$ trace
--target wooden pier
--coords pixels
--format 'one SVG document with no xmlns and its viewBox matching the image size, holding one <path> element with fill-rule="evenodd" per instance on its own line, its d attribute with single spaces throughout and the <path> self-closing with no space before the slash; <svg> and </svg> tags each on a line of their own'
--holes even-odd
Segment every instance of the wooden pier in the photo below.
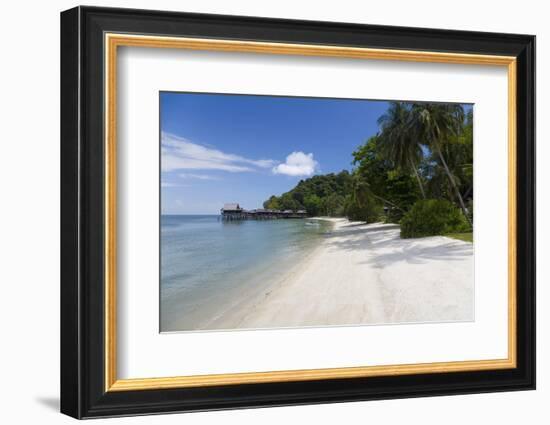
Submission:
<svg viewBox="0 0 550 425">
<path fill-rule="evenodd" d="M 249 219 L 260 220 L 285 219 L 289 219 L 306 218 L 308 213 L 304 210 L 293 211 L 291 210 L 286 210 L 258 209 L 248 210 L 241 208 L 238 203 L 230 203 L 225 205 L 220 211 L 222 220 L 232 221 L 233 220 L 245 220 Z"/>
</svg>

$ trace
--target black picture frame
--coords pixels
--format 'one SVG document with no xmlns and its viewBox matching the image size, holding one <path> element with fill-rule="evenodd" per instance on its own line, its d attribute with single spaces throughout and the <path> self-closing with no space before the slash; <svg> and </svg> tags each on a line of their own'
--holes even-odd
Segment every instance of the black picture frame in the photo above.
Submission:
<svg viewBox="0 0 550 425">
<path fill-rule="evenodd" d="M 306 404 L 535 389 L 535 37 L 530 35 L 504 34 L 260 18 L 90 7 L 77 7 L 61 13 L 61 412 L 76 418 L 82 418 Z M 104 294 L 104 145 L 104 32 L 132 33 L 287 43 L 302 43 L 339 46 L 512 56 L 517 57 L 517 367 L 512 369 L 288 382 L 111 392 L 105 392 Z"/>
</svg>

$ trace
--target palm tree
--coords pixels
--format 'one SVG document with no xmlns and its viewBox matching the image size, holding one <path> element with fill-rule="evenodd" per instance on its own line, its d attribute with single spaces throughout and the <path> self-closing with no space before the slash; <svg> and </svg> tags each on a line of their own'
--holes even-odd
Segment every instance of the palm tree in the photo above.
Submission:
<svg viewBox="0 0 550 425">
<path fill-rule="evenodd" d="M 392 207 L 404 212 L 402 208 L 387 199 L 382 197 L 378 195 L 373 192 L 369 183 L 359 175 L 355 174 L 352 183 L 352 200 L 361 208 L 367 207 L 370 201 L 371 203 L 371 198 L 374 198 L 381 202 L 385 205 L 389 205 Z"/>
<path fill-rule="evenodd" d="M 436 155 L 444 168 L 455 195 L 466 218 L 471 226 L 472 224 L 462 197 L 454 177 L 450 170 L 442 152 L 445 144 L 449 142 L 451 138 L 459 134 L 464 123 L 464 111 L 461 105 L 456 104 L 440 104 L 428 103 L 422 104 L 418 103 L 413 105 L 411 112 L 412 116 L 411 123 L 411 128 L 414 135 L 424 141 Z"/>
<path fill-rule="evenodd" d="M 379 136 L 381 152 L 383 156 L 397 167 L 403 170 L 409 170 L 413 172 L 415 176 L 421 192 L 423 199 L 426 199 L 424 188 L 418 172 L 418 166 L 423 156 L 421 145 L 416 140 L 410 130 L 411 118 L 411 109 L 403 102 L 391 102 L 387 112 L 378 119 L 378 123 L 381 128 L 381 132 Z"/>
</svg>

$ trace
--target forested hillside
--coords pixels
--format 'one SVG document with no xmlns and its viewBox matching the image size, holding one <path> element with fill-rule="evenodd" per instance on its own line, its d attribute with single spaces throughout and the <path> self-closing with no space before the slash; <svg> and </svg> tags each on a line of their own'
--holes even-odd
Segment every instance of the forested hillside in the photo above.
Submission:
<svg viewBox="0 0 550 425">
<path fill-rule="evenodd" d="M 305 209 L 311 217 L 317 215 L 338 216 L 344 216 L 344 206 L 346 198 L 351 193 L 352 187 L 352 175 L 345 170 L 337 174 L 317 175 L 299 182 L 296 187 L 278 197 L 273 195 L 263 204 L 264 208 L 272 209 L 291 210 L 298 210 Z"/>
</svg>

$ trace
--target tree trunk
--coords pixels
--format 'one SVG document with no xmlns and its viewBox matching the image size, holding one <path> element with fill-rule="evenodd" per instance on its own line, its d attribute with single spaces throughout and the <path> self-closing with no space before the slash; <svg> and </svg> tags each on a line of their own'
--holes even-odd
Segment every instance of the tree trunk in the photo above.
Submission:
<svg viewBox="0 0 550 425">
<path fill-rule="evenodd" d="M 373 193 L 371 193 L 372 196 L 392 206 L 400 211 L 405 212 L 404 210 L 395 204 L 391 202 L 386 199 L 379 196 Z"/>
<path fill-rule="evenodd" d="M 452 187 L 453 187 L 456 196 L 459 201 L 462 210 L 464 215 L 470 226 L 472 226 L 472 223 L 468 215 L 468 212 L 466 208 L 462 197 L 452 175 L 444 158 L 441 151 L 438 146 L 437 151 L 440 159 L 444 167 Z"/>
<path fill-rule="evenodd" d="M 421 193 L 423 199 L 427 199 L 426 198 L 425 192 L 417 169 L 414 165 L 413 162 L 409 157 L 409 162 L 410 166 L 414 173 L 418 183 Z"/>
<path fill-rule="evenodd" d="M 375 198 L 379 199 L 379 200 L 392 206 L 400 211 L 405 212 L 404 210 L 394 203 L 384 198 L 373 193 L 372 190 L 369 190 L 369 194 Z M 359 199 L 363 196 L 358 196 L 359 191 L 356 188 L 354 191 L 355 200 L 361 205 L 364 205 L 364 202 Z"/>
</svg>

